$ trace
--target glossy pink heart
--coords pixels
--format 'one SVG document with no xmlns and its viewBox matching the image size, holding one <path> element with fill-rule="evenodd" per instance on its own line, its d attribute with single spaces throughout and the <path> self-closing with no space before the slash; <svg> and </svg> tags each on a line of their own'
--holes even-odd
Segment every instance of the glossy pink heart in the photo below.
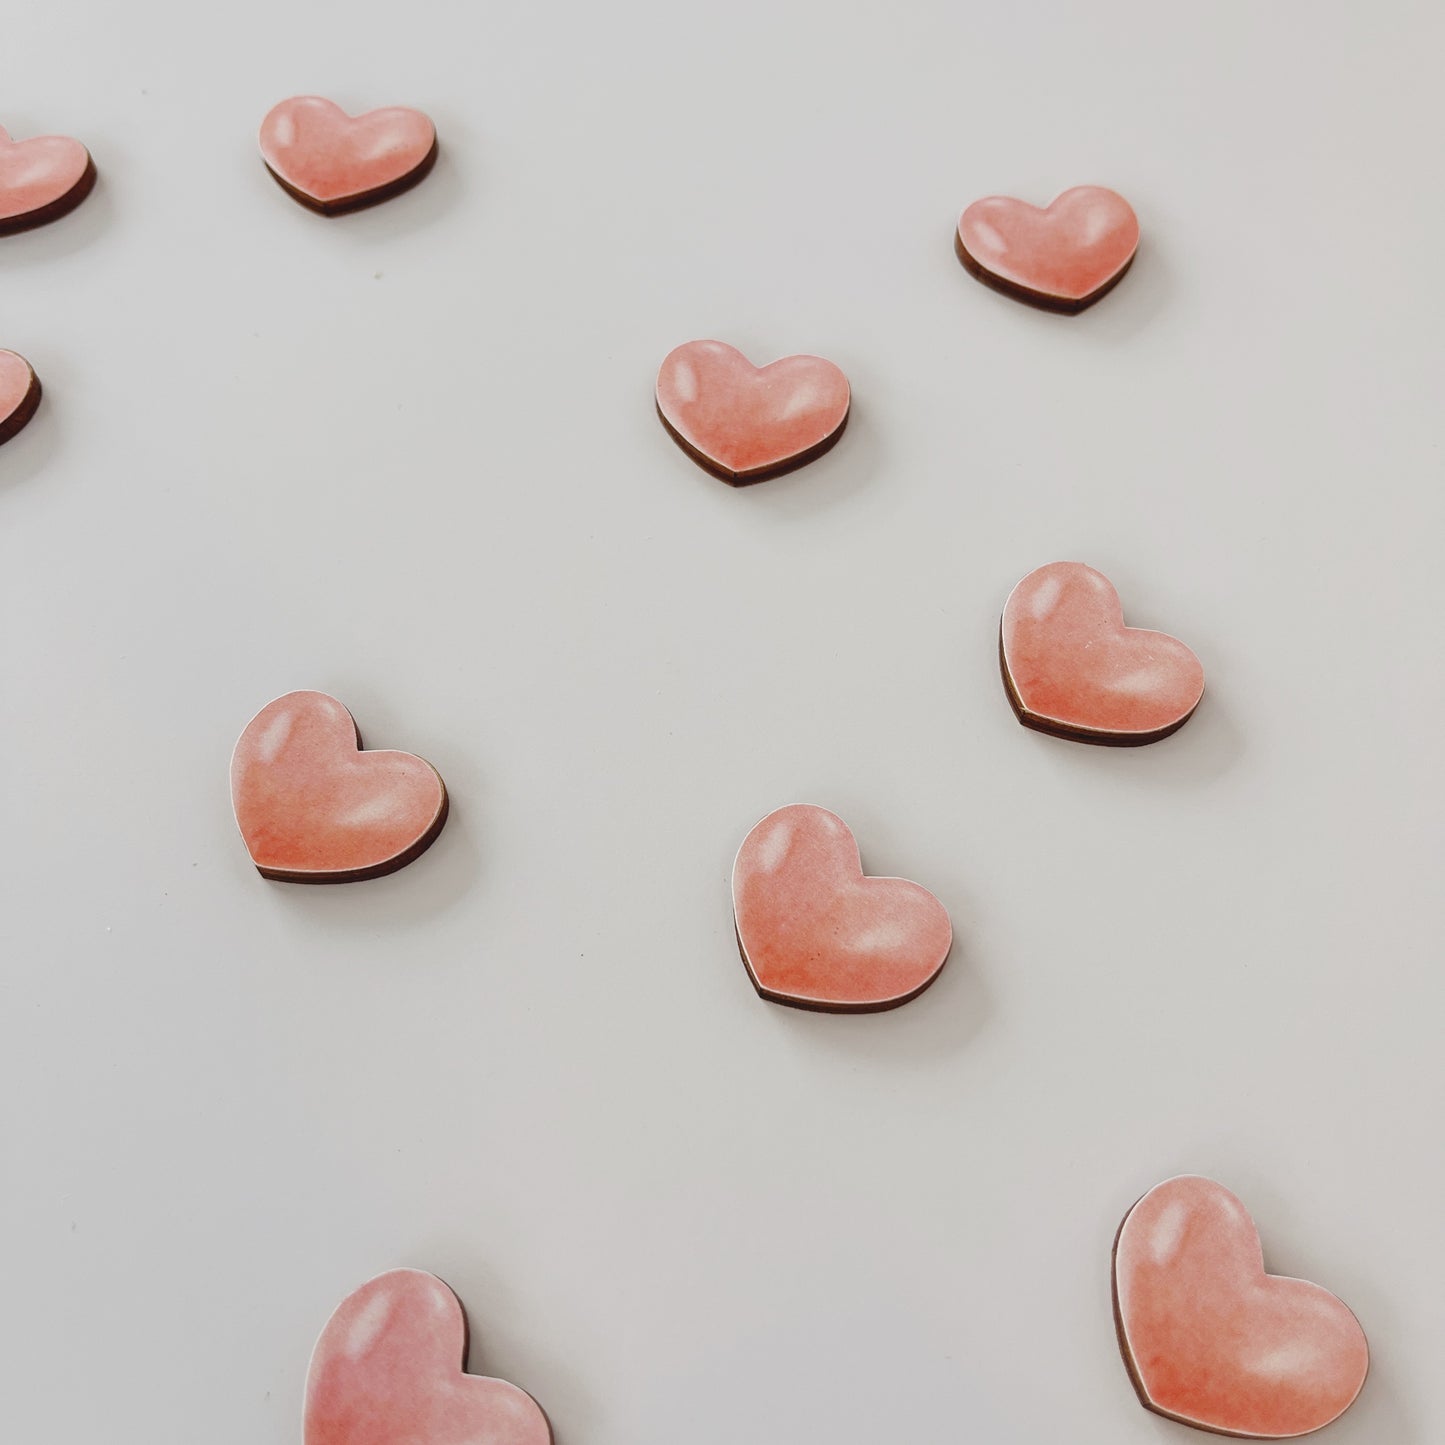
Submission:
<svg viewBox="0 0 1445 1445">
<path fill-rule="evenodd" d="M 1017 584 L 1007 600 L 1001 622 L 1000 655 L 1006 690 L 1021 722 L 1038 730 L 1094 742 L 1128 745 L 1152 742 L 1176 730 L 1192 715 L 1204 692 L 1202 664 L 1186 645 L 1168 634 L 1125 626 L 1118 594 L 1104 575 L 1081 563 L 1057 562 L 1035 570 Z"/>
<path fill-rule="evenodd" d="M 1065 191 L 1044 209 L 1010 197 L 989 197 L 970 204 L 959 220 L 955 240 L 956 252 L 967 269 L 986 284 L 1048 309 L 1076 312 L 1093 303 L 1115 286 L 1132 264 L 1139 242 L 1139 226 L 1134 211 L 1120 195 L 1103 187 L 1085 186 Z"/>
<path fill-rule="evenodd" d="M 1161 1415 L 1216 1433 L 1256 1439 L 1289 1439 L 1320 1429 L 1341 1415 L 1359 1395 L 1369 1367 L 1368 1345 L 1359 1323 L 1345 1304 L 1316 1284 L 1265 1274 L 1259 1235 L 1240 1201 L 1222 1186 L 1199 1176 L 1183 1176 L 1155 1186 L 1126 1215 L 1116 1240 L 1113 1269 L 1116 1324 L 1126 1365 L 1143 1405 Z"/>
<path fill-rule="evenodd" d="M 701 465 L 733 484 L 756 481 L 805 464 L 829 449 L 840 437 L 847 421 L 851 395 L 847 379 L 837 365 L 817 356 L 795 355 L 756 368 L 734 347 L 715 340 L 698 340 L 676 347 L 663 361 L 656 384 L 656 405 L 669 434 Z"/>
<path fill-rule="evenodd" d="M 315 1346 L 308 1373 L 304 1412 L 304 1445 L 550 1445 L 552 1434 L 544 1412 L 528 1393 L 505 1381 L 463 1373 L 468 1347 L 466 1319 L 458 1299 L 442 1281 L 422 1271 L 400 1268 L 377 1277 L 354 1292 L 336 1309 Z"/>
<path fill-rule="evenodd" d="M 438 153 L 435 126 L 424 113 L 405 107 L 383 108 L 352 117 L 327 98 L 303 96 L 282 101 L 267 114 L 260 129 L 260 148 L 266 164 L 279 183 L 298 201 L 325 214 L 337 214 L 384 201 L 418 183 L 430 170 Z"/>
<path fill-rule="evenodd" d="M 80 142 L 64 136 L 42 136 L 16 141 L 0 127 L 0 235 L 21 231 L 55 220 L 80 204 L 93 188 L 96 173 L 90 154 Z"/>
<path fill-rule="evenodd" d="M 946 961 L 953 940 L 949 916 L 940 901 L 917 883 L 897 878 L 864 876 L 855 836 L 838 816 L 818 806 L 797 804 L 778 809 L 760 821 L 746 836 L 733 867 L 733 896 L 737 934 L 743 961 L 760 996 L 778 1003 L 828 1012 L 882 1011 L 908 1002 L 934 981 Z"/>
<path fill-rule="evenodd" d="M 448 812 L 448 795 L 439 773 L 421 758 L 399 751 L 361 751 L 360 733 L 347 709 L 334 698 L 320 692 L 300 691 L 276 699 L 253 718 L 237 743 L 231 765 L 232 800 L 238 825 L 256 868 L 267 878 L 296 882 L 345 882 L 391 873 L 419 856 L 440 833 Z"/>
<path fill-rule="evenodd" d="M 0 445 L 17 434 L 32 418 L 39 405 L 41 397 L 41 383 L 26 359 L 12 351 L 0 349 Z"/>
</svg>

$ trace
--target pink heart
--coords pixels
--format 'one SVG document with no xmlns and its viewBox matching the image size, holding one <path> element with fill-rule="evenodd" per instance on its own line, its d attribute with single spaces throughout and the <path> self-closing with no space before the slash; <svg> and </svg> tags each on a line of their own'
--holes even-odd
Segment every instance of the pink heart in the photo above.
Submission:
<svg viewBox="0 0 1445 1445">
<path fill-rule="evenodd" d="M 41 399 L 41 383 L 26 359 L 12 351 L 0 349 L 0 445 L 17 434 L 33 417 Z"/>
<path fill-rule="evenodd" d="M 954 243 L 961 262 L 977 278 L 1016 297 L 1053 310 L 1078 312 L 1100 298 L 1121 279 L 1133 261 L 1139 242 L 1139 226 L 1134 211 L 1120 195 L 1103 187 L 1083 186 L 1065 191 L 1044 210 L 1010 197 L 989 197 L 970 204 L 960 219 Z"/>
<path fill-rule="evenodd" d="M 1204 691 L 1203 666 L 1185 644 L 1164 633 L 1126 627 L 1117 591 L 1102 573 L 1077 562 L 1057 562 L 1033 571 L 1012 590 L 1004 609 L 999 642 L 1005 687 L 1021 722 L 1038 730 L 1095 742 L 1129 745 L 1155 741 L 1182 726 L 1196 708 Z"/>
<path fill-rule="evenodd" d="M 420 1270 L 396 1269 L 375 1278 L 348 1296 L 330 1318 L 313 1351 L 307 1379 L 304 1413 L 304 1445 L 551 1445 L 552 1433 L 543 1410 L 525 1391 L 505 1381 L 463 1373 L 468 1345 L 466 1319 L 458 1299 L 442 1281 Z"/>
<path fill-rule="evenodd" d="M 240 831 L 258 871 L 268 878 L 298 882 L 340 882 L 375 877 L 401 868 L 421 854 L 439 834 L 447 816 L 448 797 L 440 775 L 426 761 L 403 751 L 360 751 L 361 737 L 349 712 L 338 700 L 320 692 L 298 691 L 274 700 L 251 720 L 237 743 L 231 765 L 232 802 Z"/>
<path fill-rule="evenodd" d="M 1156 1413 L 1215 1433 L 1260 1439 L 1291 1439 L 1328 1425 L 1352 1404 L 1363 1386 L 1369 1364 L 1368 1345 L 1358 1321 L 1340 1300 L 1314 1283 L 1265 1274 L 1258 1233 L 1240 1201 L 1215 1181 L 1185 1175 L 1155 1186 L 1126 1215 L 1115 1243 L 1113 1272 L 1116 1325 L 1125 1361 L 1142 1404 Z"/>
<path fill-rule="evenodd" d="M 703 466 L 733 484 L 752 482 L 806 464 L 830 448 L 844 431 L 851 397 L 847 378 L 835 364 L 813 355 L 793 355 L 758 368 L 736 349 L 716 340 L 698 340 L 676 347 L 663 361 L 656 384 L 656 402 L 660 417 L 676 441 Z"/>
<path fill-rule="evenodd" d="M 351 117 L 331 100 L 305 95 L 280 102 L 266 116 L 260 129 L 260 148 L 266 164 L 279 183 L 298 201 L 325 214 L 336 214 L 384 201 L 419 182 L 433 166 L 437 151 L 436 130 L 428 117 L 417 110 L 401 107 L 386 108 Z"/>
<path fill-rule="evenodd" d="M 738 852 L 733 871 L 733 895 L 737 933 L 743 961 L 760 996 L 781 1004 L 829 1012 L 881 1011 L 906 1003 L 933 982 L 945 963 L 953 939 L 948 914 L 938 899 L 918 884 L 902 879 L 864 876 L 855 838 L 841 818 L 821 807 L 798 804 L 773 811 L 750 831 Z"/>
<path fill-rule="evenodd" d="M 90 154 L 80 142 L 64 136 L 40 136 L 16 142 L 0 127 L 0 235 L 17 232 L 52 221 L 78 206 L 93 188 L 96 173 Z"/>
</svg>

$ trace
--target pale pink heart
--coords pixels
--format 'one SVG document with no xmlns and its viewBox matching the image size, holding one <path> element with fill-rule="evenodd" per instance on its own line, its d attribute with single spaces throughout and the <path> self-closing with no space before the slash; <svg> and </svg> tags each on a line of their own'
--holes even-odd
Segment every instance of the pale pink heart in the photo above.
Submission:
<svg viewBox="0 0 1445 1445">
<path fill-rule="evenodd" d="M 256 868 L 266 877 L 292 882 L 336 882 L 375 877 L 391 872 L 416 858 L 439 834 L 447 816 L 448 798 L 441 777 L 431 765 L 408 752 L 360 750 L 360 735 L 348 710 L 334 698 L 320 692 L 300 691 L 276 699 L 253 718 L 237 743 L 231 765 L 231 790 L 238 825 Z"/>
<path fill-rule="evenodd" d="M 1001 623 L 1000 654 L 1006 688 L 1020 720 L 1030 727 L 1092 741 L 1127 744 L 1155 741 L 1178 728 L 1196 709 L 1204 690 L 1203 668 L 1188 646 L 1168 634 L 1125 626 L 1118 594 L 1104 575 L 1081 563 L 1057 562 L 1035 570 L 1016 585 L 1006 602 Z"/>
<path fill-rule="evenodd" d="M 842 818 L 819 806 L 796 804 L 773 811 L 750 831 L 737 854 L 733 872 L 733 897 L 738 940 L 743 960 L 758 992 L 770 1001 L 829 1012 L 877 1011 L 902 1005 L 935 980 L 950 951 L 952 934 L 948 913 L 936 897 L 915 882 L 897 878 L 864 876 L 857 842 Z"/>
<path fill-rule="evenodd" d="M 964 211 L 957 228 L 956 245 L 961 261 L 980 279 L 1040 305 L 1067 311 L 1079 310 L 1101 297 L 1121 279 L 1134 258 L 1139 242 L 1139 223 L 1130 205 L 1116 193 L 1103 187 L 1085 186 L 1066 191 L 1042 209 L 1011 197 L 993 196 L 975 202 Z"/>
<path fill-rule="evenodd" d="M 1113 1271 L 1116 1323 L 1125 1361 L 1143 1405 L 1159 1414 L 1216 1433 L 1254 1439 L 1290 1439 L 1320 1429 L 1341 1415 L 1358 1396 L 1368 1372 L 1369 1348 L 1359 1322 L 1340 1300 L 1316 1284 L 1265 1274 L 1259 1235 L 1239 1199 L 1215 1182 L 1197 1176 L 1182 1176 L 1154 1187 L 1126 1215 L 1115 1244 Z"/>
<path fill-rule="evenodd" d="M 524 1390 L 504 1381 L 464 1373 L 468 1344 L 465 1314 L 455 1295 L 440 1279 L 421 1271 L 400 1268 L 377 1277 L 354 1292 L 336 1309 L 315 1346 L 308 1373 L 304 1412 L 304 1445 L 551 1445 L 552 1433 L 542 1408 Z"/>
<path fill-rule="evenodd" d="M 386 199 L 420 180 L 430 168 L 436 153 L 436 131 L 430 119 L 419 111 L 403 107 L 380 108 L 352 118 L 330 99 L 304 95 L 280 102 L 266 115 L 260 130 L 260 149 L 270 171 L 294 197 L 328 214 Z"/>
<path fill-rule="evenodd" d="M 50 135 L 14 140 L 0 127 L 0 234 L 20 230 L 55 219 L 80 203 L 94 184 L 94 168 L 86 147 L 70 137 Z"/>
<path fill-rule="evenodd" d="M 851 399 L 847 378 L 835 364 L 817 356 L 793 355 L 757 368 L 736 348 L 716 340 L 698 340 L 676 347 L 663 361 L 656 384 L 656 408 L 673 437 L 701 464 L 730 482 L 755 481 L 813 460 L 836 441 L 846 424 Z"/>
<path fill-rule="evenodd" d="M 16 352 L 0 349 L 0 443 L 7 441 L 22 429 L 30 420 L 39 404 L 41 393 L 40 382 L 27 361 Z"/>
</svg>

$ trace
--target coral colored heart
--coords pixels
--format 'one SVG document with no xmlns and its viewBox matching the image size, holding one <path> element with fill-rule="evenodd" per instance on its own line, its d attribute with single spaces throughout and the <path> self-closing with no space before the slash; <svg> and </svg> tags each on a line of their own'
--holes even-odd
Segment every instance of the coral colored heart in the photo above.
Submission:
<svg viewBox="0 0 1445 1445">
<path fill-rule="evenodd" d="M 817 356 L 795 355 L 755 368 L 739 350 L 716 340 L 698 340 L 676 347 L 663 361 L 656 384 L 656 409 L 671 435 L 699 464 L 733 484 L 754 482 L 808 463 L 835 444 L 847 423 L 851 394 L 846 376 L 835 364 Z"/>
<path fill-rule="evenodd" d="M 28 362 L 16 352 L 0 349 L 0 445 L 14 436 L 31 420 L 39 405 L 41 397 L 41 383 Z"/>
<path fill-rule="evenodd" d="M 1115 1243 L 1113 1271 L 1116 1325 L 1126 1365 L 1144 1407 L 1177 1421 L 1221 1434 L 1258 1439 L 1290 1439 L 1320 1429 L 1341 1415 L 1359 1395 L 1369 1367 L 1368 1345 L 1358 1321 L 1340 1300 L 1316 1284 L 1265 1274 L 1258 1233 L 1239 1199 L 1214 1181 L 1185 1175 L 1155 1186 L 1126 1215 Z"/>
<path fill-rule="evenodd" d="M 466 1374 L 467 1324 L 460 1302 L 441 1280 L 420 1270 L 398 1269 L 379 1276 L 352 1293 L 335 1311 L 314 1348 L 307 1379 L 304 1413 L 304 1445 L 550 1445 L 553 1435 L 543 1410 L 524 1390 L 502 1380 Z"/>
<path fill-rule="evenodd" d="M 772 811 L 749 832 L 738 853 L 733 869 L 733 896 L 737 934 L 743 961 L 760 996 L 778 1003 L 827 1012 L 882 1011 L 908 1002 L 932 983 L 946 962 L 953 938 L 949 916 L 940 901 L 917 883 L 897 878 L 864 876 L 855 837 L 840 817 L 819 806 L 797 804 Z"/>
<path fill-rule="evenodd" d="M 305 95 L 280 102 L 267 114 L 260 129 L 260 147 L 264 161 L 276 180 L 298 201 L 329 216 L 379 203 L 415 185 L 431 170 L 437 155 L 437 136 L 431 120 L 421 112 L 405 107 L 383 108 L 352 117 L 329 99 Z"/>
<path fill-rule="evenodd" d="M 0 235 L 21 231 L 53 221 L 78 206 L 92 190 L 96 174 L 93 162 L 85 146 L 70 137 L 42 136 L 16 141 L 0 127 Z"/>
<path fill-rule="evenodd" d="M 983 283 L 1046 309 L 1077 313 L 1115 287 L 1131 265 L 1139 243 L 1139 223 L 1130 205 L 1118 194 L 1102 187 L 1084 186 L 1065 191 L 1044 210 L 1014 198 L 993 196 L 975 202 L 965 210 L 956 228 L 955 249 L 964 266 Z"/>
<path fill-rule="evenodd" d="M 1037 730 L 1086 741 L 1118 745 L 1148 744 L 1173 732 L 1191 716 L 1204 692 L 1203 666 L 1185 644 L 1165 633 L 1126 627 L 1118 595 L 1106 576 L 1080 563 L 1058 562 L 1039 568 L 1020 581 L 1007 599 L 1001 623 L 1000 658 L 1006 689 L 1020 722 Z"/>
<path fill-rule="evenodd" d="M 447 816 L 449 798 L 439 773 L 421 758 L 399 751 L 362 752 L 360 735 L 348 710 L 337 700 L 320 692 L 298 691 L 274 700 L 250 721 L 236 746 L 231 765 L 232 800 L 240 831 L 257 869 L 268 878 L 297 882 L 342 882 L 374 877 L 394 871 L 418 857 L 439 834 Z"/>
</svg>

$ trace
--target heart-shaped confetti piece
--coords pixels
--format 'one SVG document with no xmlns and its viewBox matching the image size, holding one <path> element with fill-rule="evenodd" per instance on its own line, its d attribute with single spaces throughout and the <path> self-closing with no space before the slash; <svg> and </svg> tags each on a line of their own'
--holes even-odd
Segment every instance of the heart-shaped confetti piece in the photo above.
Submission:
<svg viewBox="0 0 1445 1445">
<path fill-rule="evenodd" d="M 821 455 L 836 443 L 846 424 L 850 405 L 849 381 L 835 364 L 817 356 L 795 355 L 755 368 L 738 349 L 717 340 L 698 340 L 676 347 L 663 361 L 656 384 L 656 406 L 666 428 L 683 449 L 710 472 L 733 484 L 753 482 L 799 467 Z"/>
<path fill-rule="evenodd" d="M 1368 1345 L 1357 1319 L 1338 1298 L 1311 1282 L 1265 1274 L 1258 1232 L 1240 1201 L 1221 1185 L 1200 1176 L 1182 1176 L 1153 1187 L 1126 1215 L 1115 1243 L 1113 1271 L 1116 1326 L 1125 1362 L 1142 1404 L 1157 1414 L 1216 1433 L 1255 1439 L 1290 1439 L 1318 1430 L 1340 1416 L 1359 1395 L 1369 1367 Z"/>
<path fill-rule="evenodd" d="M 840 817 L 817 805 L 795 804 L 771 812 L 750 831 L 737 854 L 733 872 L 733 897 L 737 935 L 743 961 L 759 995 L 774 1002 L 826 1012 L 884 1011 L 910 1001 L 932 983 L 945 963 L 953 940 L 950 919 L 939 899 L 916 883 L 898 878 L 864 876 L 855 837 Z"/>
<path fill-rule="evenodd" d="M 361 751 L 359 731 L 343 704 L 323 693 L 299 690 L 272 701 L 248 724 L 236 746 L 231 765 L 232 798 L 238 824 L 256 868 L 267 878 L 297 882 L 342 882 L 374 877 L 397 870 L 420 855 L 439 834 L 447 816 L 448 796 L 439 773 L 421 758 L 400 751 Z"/>
<path fill-rule="evenodd" d="M 436 130 L 427 115 L 406 107 L 383 108 L 352 117 L 333 102 L 322 97 L 304 96 L 281 101 L 266 115 L 260 130 L 260 149 L 268 169 L 285 190 L 304 205 L 331 216 L 385 201 L 418 183 L 431 170 L 437 155 Z"/>
</svg>

